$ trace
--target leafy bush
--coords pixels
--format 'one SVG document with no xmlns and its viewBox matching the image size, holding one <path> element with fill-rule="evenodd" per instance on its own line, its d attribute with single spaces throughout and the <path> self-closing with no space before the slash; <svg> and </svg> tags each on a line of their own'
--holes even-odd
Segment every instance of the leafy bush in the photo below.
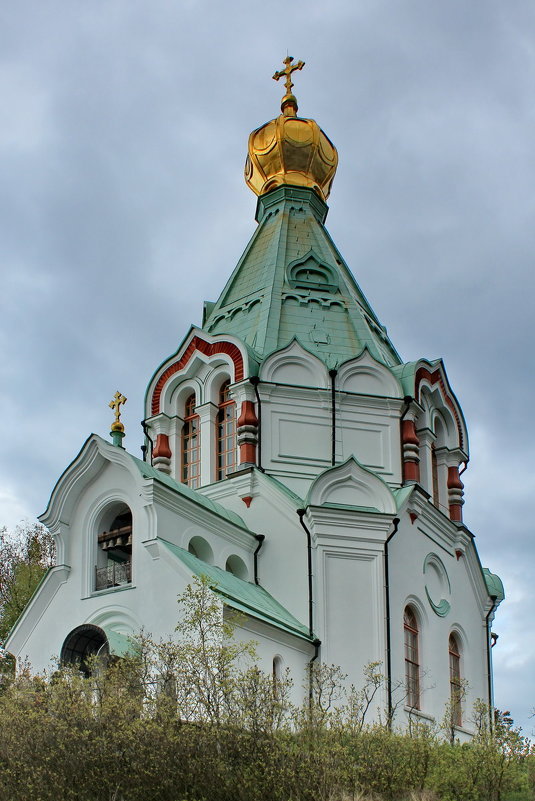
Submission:
<svg viewBox="0 0 535 801">
<path fill-rule="evenodd" d="M 451 743 L 426 726 L 412 726 L 410 734 L 367 723 L 367 713 L 384 679 L 377 664 L 366 666 L 363 689 L 345 691 L 341 672 L 334 666 L 316 666 L 311 674 L 310 693 L 301 709 L 290 704 L 291 681 L 288 674 L 275 681 L 256 667 L 254 645 L 233 639 L 233 623 L 222 617 L 221 607 L 206 582 L 198 581 L 181 596 L 182 620 L 175 638 L 157 643 L 145 634 L 136 639 L 130 654 L 105 666 L 95 661 L 90 679 L 70 665 L 36 677 L 26 666 L 6 682 L 0 701 L 0 781 L 4 797 L 13 801 L 271 801 L 519 801 L 530 798 L 529 782 L 533 790 L 534 760 L 529 745 L 506 714 L 498 712 L 491 728 L 488 724 L 488 711 L 481 704 L 475 712 L 480 727 L 471 744 Z"/>
</svg>

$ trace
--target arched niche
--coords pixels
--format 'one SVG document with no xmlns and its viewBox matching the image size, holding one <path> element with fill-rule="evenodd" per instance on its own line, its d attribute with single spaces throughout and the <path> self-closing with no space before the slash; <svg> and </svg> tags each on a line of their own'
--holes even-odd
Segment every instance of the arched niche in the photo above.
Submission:
<svg viewBox="0 0 535 801">
<path fill-rule="evenodd" d="M 227 558 L 225 566 L 226 571 L 243 580 L 248 582 L 249 574 L 248 569 L 244 561 L 237 554 L 232 554 Z"/>
<path fill-rule="evenodd" d="M 297 340 L 293 340 L 287 347 L 270 355 L 264 362 L 260 376 L 263 381 L 297 386 L 327 388 L 329 384 L 329 378 L 326 366 L 317 358 L 304 349 Z"/>
<path fill-rule="evenodd" d="M 189 540 L 188 547 L 188 552 L 208 564 L 214 564 L 214 556 L 213 551 L 210 545 L 203 537 L 196 535 Z"/>
<path fill-rule="evenodd" d="M 336 380 L 337 389 L 348 392 L 374 396 L 399 398 L 403 397 L 402 389 L 398 381 L 389 369 L 374 359 L 366 348 L 359 356 L 345 363 L 339 368 Z"/>
<path fill-rule="evenodd" d="M 287 268 L 287 276 L 288 282 L 293 288 L 312 289 L 330 292 L 335 292 L 338 287 L 338 281 L 336 271 L 329 265 L 325 262 L 311 249 L 303 256 L 290 263 Z"/>
</svg>

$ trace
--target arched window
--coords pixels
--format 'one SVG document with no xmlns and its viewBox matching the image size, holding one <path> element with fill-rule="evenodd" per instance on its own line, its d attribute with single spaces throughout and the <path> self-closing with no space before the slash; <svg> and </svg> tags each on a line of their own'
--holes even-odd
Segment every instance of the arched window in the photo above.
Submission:
<svg viewBox="0 0 535 801">
<path fill-rule="evenodd" d="M 404 613 L 404 638 L 405 660 L 405 676 L 406 698 L 407 705 L 416 709 L 420 709 L 420 676 L 419 653 L 419 636 L 418 623 L 414 612 L 411 607 L 406 607 Z"/>
<path fill-rule="evenodd" d="M 273 659 L 272 668 L 273 681 L 275 685 L 282 680 L 283 674 L 283 663 L 281 655 L 276 655 Z"/>
<path fill-rule="evenodd" d="M 106 530 L 101 530 L 98 536 L 98 546 L 95 583 L 95 590 L 101 590 L 116 587 L 120 587 L 130 583 L 132 579 L 132 514 L 129 508 L 123 505 L 123 509 L 113 517 Z"/>
<path fill-rule="evenodd" d="M 230 381 L 228 380 L 223 383 L 220 390 L 219 397 L 216 434 L 216 480 L 224 479 L 228 473 L 236 466 L 236 406 L 229 393 Z"/>
<path fill-rule="evenodd" d="M 199 417 L 195 412 L 196 402 L 194 392 L 187 399 L 185 403 L 184 418 L 184 424 L 182 430 L 182 454 L 181 481 L 192 488 L 198 488 L 200 485 L 200 438 Z"/>
<path fill-rule="evenodd" d="M 450 685 L 450 699 L 452 718 L 452 722 L 457 726 L 462 726 L 462 688 L 460 663 L 461 659 L 459 644 L 456 635 L 452 633 L 449 637 L 449 663 Z"/>
<path fill-rule="evenodd" d="M 273 694 L 275 699 L 278 699 L 281 694 L 282 689 L 283 675 L 283 661 L 281 655 L 277 655 L 273 658 L 272 667 L 272 674 Z"/>
</svg>

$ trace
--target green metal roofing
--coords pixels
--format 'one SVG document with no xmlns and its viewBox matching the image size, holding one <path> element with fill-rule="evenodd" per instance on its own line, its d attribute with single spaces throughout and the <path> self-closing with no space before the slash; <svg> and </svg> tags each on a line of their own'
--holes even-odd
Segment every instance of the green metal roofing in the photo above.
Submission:
<svg viewBox="0 0 535 801">
<path fill-rule="evenodd" d="M 410 485 L 398 488 L 392 489 L 392 492 L 395 498 L 397 509 L 399 512 L 403 505 L 413 492 L 415 487 L 414 483 L 413 485 Z"/>
<path fill-rule="evenodd" d="M 433 368 L 441 364 L 441 359 L 430 361 L 421 358 L 421 360 L 409 362 L 392 367 L 392 371 L 401 384 L 405 395 L 411 397 L 414 393 L 414 388 L 415 376 L 417 368 L 423 364 L 425 364 Z"/>
<path fill-rule="evenodd" d="M 231 573 L 213 565 L 209 565 L 182 548 L 159 537 L 160 542 L 187 567 L 189 571 L 197 576 L 206 576 L 210 582 L 213 590 L 223 598 L 225 604 L 235 609 L 294 635 L 312 641 L 308 628 L 302 624 L 261 586 L 242 580 Z"/>
<path fill-rule="evenodd" d="M 358 354 L 365 345 L 376 359 L 388 366 L 400 365 L 401 359 L 323 225 L 327 208 L 311 189 L 283 186 L 259 199 L 258 227 L 217 302 L 206 307 L 206 319 L 202 328 L 211 334 L 231 334 L 237 336 L 253 349 L 260 359 L 290 343 L 294 337 L 331 368 Z"/>
<path fill-rule="evenodd" d="M 303 499 L 294 492 L 277 478 L 265 472 L 261 473 L 262 477 L 285 495 L 296 505 L 296 508 L 302 508 L 304 504 Z"/>
<path fill-rule="evenodd" d="M 128 653 L 134 654 L 138 650 L 138 646 L 135 640 L 128 635 L 115 631 L 108 626 L 102 626 L 107 638 L 110 652 L 112 654 L 121 657 Z"/>
<path fill-rule="evenodd" d="M 498 604 L 504 600 L 505 596 L 504 586 L 499 576 L 490 572 L 489 568 L 482 568 L 483 573 L 487 587 L 490 596 L 496 598 Z"/>
<path fill-rule="evenodd" d="M 226 508 L 220 504 L 208 498 L 185 484 L 177 482 L 171 477 L 147 463 L 127 453 L 144 477 L 154 479 L 170 488 L 179 494 L 188 498 L 199 505 L 209 510 L 215 514 L 244 529 L 252 534 L 241 517 L 236 513 Z"/>
</svg>

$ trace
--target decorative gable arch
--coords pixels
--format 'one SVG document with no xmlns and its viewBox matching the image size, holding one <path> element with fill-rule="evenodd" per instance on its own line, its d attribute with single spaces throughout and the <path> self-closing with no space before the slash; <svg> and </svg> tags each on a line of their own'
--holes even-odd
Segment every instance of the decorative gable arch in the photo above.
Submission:
<svg viewBox="0 0 535 801">
<path fill-rule="evenodd" d="M 283 349 L 271 354 L 265 361 L 262 367 L 260 376 L 262 380 L 267 382 L 319 388 L 329 388 L 329 378 L 327 369 L 321 360 L 303 348 L 303 347 L 295 337 L 290 344 Z"/>
<path fill-rule="evenodd" d="M 317 477 L 311 486 L 306 501 L 307 505 L 320 506 L 327 504 L 334 504 L 346 506 L 364 507 L 377 512 L 395 515 L 397 510 L 395 499 L 387 484 L 374 473 L 361 465 L 355 458 L 351 457 L 343 464 L 327 469 Z"/>
<path fill-rule="evenodd" d="M 468 439 L 466 427 L 460 406 L 449 384 L 442 362 L 433 365 L 428 362 L 421 362 L 415 371 L 414 386 L 414 397 L 422 406 L 423 393 L 426 387 L 435 400 L 434 405 L 441 413 L 443 418 L 447 423 L 449 432 L 451 427 L 447 421 L 451 419 L 456 429 L 456 437 L 457 441 L 454 446 L 460 448 L 468 457 Z"/>
<path fill-rule="evenodd" d="M 228 365 L 232 383 L 243 380 L 249 369 L 247 354 L 246 350 L 237 340 L 233 341 L 229 338 L 221 338 L 211 337 L 198 329 L 193 329 L 189 336 L 177 353 L 160 367 L 149 386 L 147 402 L 149 416 L 168 411 L 171 407 L 171 398 L 177 385 L 184 376 L 184 370 L 189 375 L 192 371 L 188 370 L 194 359 L 216 366 L 220 364 Z"/>
<path fill-rule="evenodd" d="M 447 447 L 451 450 L 459 447 L 459 433 L 457 421 L 450 407 L 445 404 L 444 399 L 438 387 L 431 388 L 428 384 L 420 387 L 420 396 L 419 400 L 422 410 L 418 420 L 418 428 L 426 428 L 433 432 L 437 435 L 437 447 Z"/>
<path fill-rule="evenodd" d="M 361 394 L 388 397 L 402 398 L 403 394 L 399 382 L 390 370 L 372 356 L 368 349 L 364 348 L 358 356 L 342 364 L 338 370 L 337 379 L 338 390 Z"/>
<path fill-rule="evenodd" d="M 289 263 L 287 267 L 287 278 L 288 282 L 293 288 L 316 289 L 322 291 L 335 292 L 338 288 L 338 282 L 336 271 L 329 265 L 320 259 L 312 248 L 305 255 Z"/>
</svg>

